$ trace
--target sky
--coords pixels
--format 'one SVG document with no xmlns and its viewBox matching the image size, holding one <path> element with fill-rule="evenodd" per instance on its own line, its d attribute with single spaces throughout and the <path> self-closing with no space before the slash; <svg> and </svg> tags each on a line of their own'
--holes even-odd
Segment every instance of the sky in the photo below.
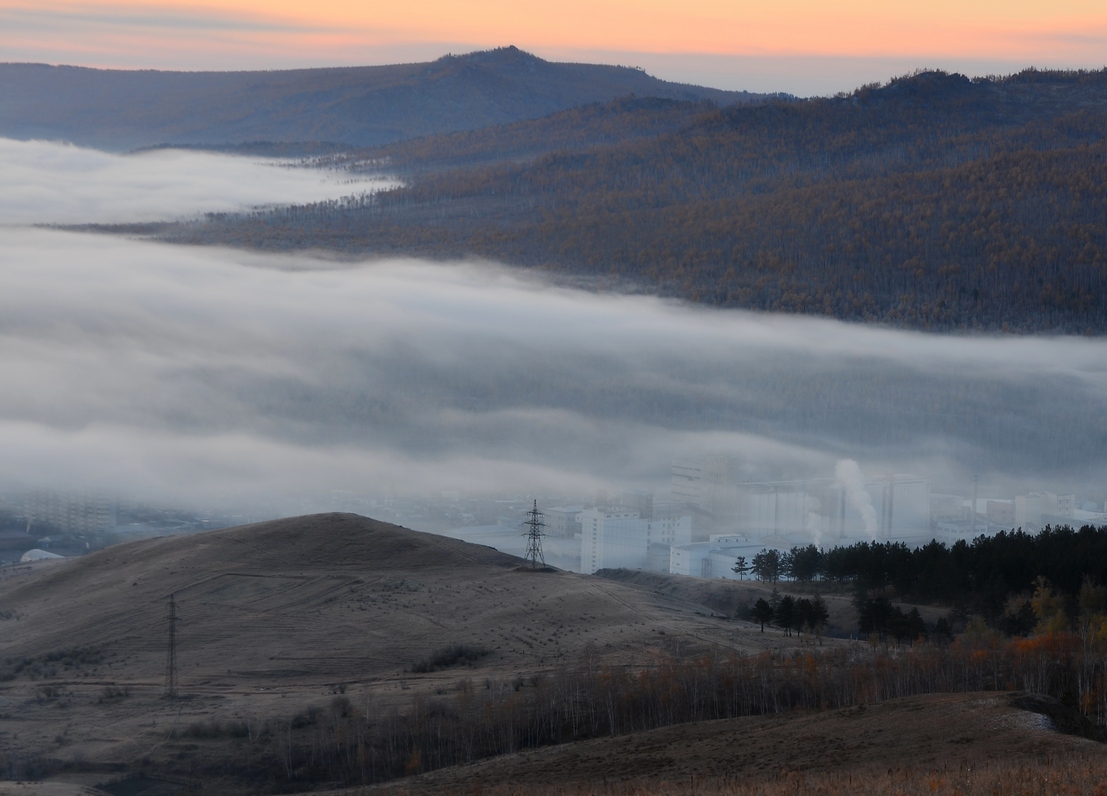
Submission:
<svg viewBox="0 0 1107 796">
<path fill-rule="evenodd" d="M 935 0 L 925 3 L 898 3 L 882 0 L 828 3 L 823 0 L 680 0 L 563 0 L 557 3 L 520 3 L 513 0 L 410 0 L 401 4 L 361 0 L 228 0 L 218 3 L 160 2 L 153 0 L 0 0 L 0 61 L 28 61 L 125 68 L 203 69 L 277 69 L 294 67 L 374 64 L 430 60 L 443 55 L 512 44 L 549 59 L 639 65 L 658 77 L 731 89 L 790 92 L 800 95 L 833 93 L 921 68 L 943 68 L 973 74 L 1009 73 L 1028 66 L 1101 68 L 1107 63 L 1107 4 L 1097 0 Z"/>
<path fill-rule="evenodd" d="M 196 215 L 204 196 L 218 197 L 211 209 L 249 209 L 260 195 L 289 202 L 298 191 L 341 197 L 351 186 L 259 159 L 173 152 L 113 155 L 56 144 L 0 141 L 0 440 L 0 492 L 27 486 L 91 492 L 203 510 L 230 509 L 273 515 L 320 510 L 333 490 L 353 493 L 584 494 L 630 488 L 665 490 L 674 458 L 723 455 L 735 458 L 746 481 L 833 476 L 840 459 L 855 459 L 866 473 L 906 472 L 931 477 L 934 491 L 967 489 L 973 474 L 999 495 L 1049 488 L 1104 499 L 1107 468 L 1107 339 L 933 335 L 813 318 L 706 309 L 646 296 L 613 295 L 566 288 L 487 262 L 430 263 L 397 259 L 358 260 L 167 245 L 124 237 L 34 226 L 34 222 L 118 221 Z"/>
</svg>

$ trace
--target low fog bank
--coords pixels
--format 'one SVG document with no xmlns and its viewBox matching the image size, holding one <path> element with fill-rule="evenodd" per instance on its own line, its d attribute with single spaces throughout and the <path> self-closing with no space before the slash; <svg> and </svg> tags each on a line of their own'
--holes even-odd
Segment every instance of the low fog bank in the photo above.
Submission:
<svg viewBox="0 0 1107 796">
<path fill-rule="evenodd" d="M 748 480 L 831 477 L 840 458 L 856 459 L 867 472 L 912 472 L 945 484 L 965 483 L 974 475 L 1015 488 L 1095 488 L 1107 483 L 1107 340 L 933 336 L 815 319 L 692 308 L 647 297 L 602 295 L 563 289 L 490 265 L 385 261 L 340 265 L 310 258 L 175 247 L 51 230 L 0 228 L 0 353 L 6 366 L 0 388 L 0 484 L 100 491 L 181 505 L 261 507 L 341 489 L 359 494 L 463 492 L 588 494 L 599 488 L 665 488 L 673 458 L 716 454 L 737 457 Z"/>
<path fill-rule="evenodd" d="M 318 201 L 371 192 L 396 185 L 394 181 L 370 178 L 351 178 L 351 174 L 301 167 L 294 161 L 245 157 L 181 150 L 154 150 L 122 156 L 58 143 L 35 141 L 26 142 L 0 138 L 0 224 L 65 224 L 146 222 L 170 220 L 206 212 L 234 212 L 254 207 Z"/>
</svg>

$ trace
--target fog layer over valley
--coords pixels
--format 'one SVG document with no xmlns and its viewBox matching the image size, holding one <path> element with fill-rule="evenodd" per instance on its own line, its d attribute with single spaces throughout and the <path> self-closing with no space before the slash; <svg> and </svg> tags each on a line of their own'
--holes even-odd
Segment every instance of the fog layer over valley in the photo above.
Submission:
<svg viewBox="0 0 1107 796">
<path fill-rule="evenodd" d="M 648 297 L 599 294 L 553 286 L 535 275 L 486 263 L 364 262 L 171 246 L 102 235 L 15 226 L 29 222 L 132 221 L 274 201 L 340 196 L 352 189 L 320 172 L 249 159 L 170 151 L 122 157 L 49 144 L 0 142 L 4 162 L 0 208 L 0 348 L 6 366 L 0 393 L 0 476 L 4 486 L 89 490 L 200 507 L 218 503 L 279 514 L 319 508 L 314 500 L 337 489 L 364 495 L 461 489 L 489 493 L 587 494 L 598 488 L 664 488 L 673 458 L 714 454 L 736 457 L 750 480 L 832 476 L 840 458 L 856 459 L 866 472 L 909 471 L 946 483 L 962 483 L 973 474 L 1017 487 L 1100 487 L 1107 473 L 1107 340 L 1077 338 L 936 336 L 808 318 L 701 309 Z"/>
<path fill-rule="evenodd" d="M 313 258 L 178 247 L 52 230 L 7 228 L 1 231 L 0 310 L 5 378 L 0 394 L 1 472 L 7 483 L 104 490 L 197 503 L 220 498 L 260 505 L 280 496 L 311 495 L 336 489 L 364 492 L 432 490 L 579 492 L 602 486 L 658 485 L 676 456 L 724 453 L 742 458 L 752 479 L 831 475 L 839 457 L 856 458 L 862 465 L 960 477 L 970 472 L 1091 484 L 1106 472 L 1107 343 L 1101 340 L 932 336 L 802 318 L 701 310 L 651 298 L 602 295 L 557 288 L 490 265 L 387 261 L 341 265 Z"/>
<path fill-rule="evenodd" d="M 0 224 L 63 224 L 144 222 L 168 220 L 205 212 L 233 212 L 253 207 L 328 200 L 351 194 L 366 193 L 395 185 L 395 181 L 351 176 L 302 167 L 292 161 L 241 157 L 201 152 L 164 149 L 121 155 L 42 141 L 21 142 L 0 138 Z"/>
</svg>

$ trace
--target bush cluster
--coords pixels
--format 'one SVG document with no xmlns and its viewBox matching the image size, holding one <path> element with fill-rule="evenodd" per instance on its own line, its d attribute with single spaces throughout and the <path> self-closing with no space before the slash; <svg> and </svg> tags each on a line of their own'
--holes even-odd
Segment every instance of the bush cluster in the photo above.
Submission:
<svg viewBox="0 0 1107 796">
<path fill-rule="evenodd" d="M 417 673 L 427 673 L 458 666 L 470 666 L 490 654 L 490 650 L 478 645 L 454 644 L 435 651 L 430 657 L 414 664 L 411 671 Z"/>
</svg>

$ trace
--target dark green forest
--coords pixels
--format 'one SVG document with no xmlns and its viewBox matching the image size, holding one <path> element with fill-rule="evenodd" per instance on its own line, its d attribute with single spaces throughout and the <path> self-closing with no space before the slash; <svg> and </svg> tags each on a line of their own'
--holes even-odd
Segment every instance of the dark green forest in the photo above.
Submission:
<svg viewBox="0 0 1107 796">
<path fill-rule="evenodd" d="M 721 109 L 700 103 L 634 98 L 566 111 L 544 119 L 450 136 L 437 136 L 335 156 L 327 163 L 357 170 L 380 170 L 405 176 L 406 186 L 372 197 L 210 219 L 159 229 L 162 237 L 182 242 L 244 245 L 269 249 L 326 248 L 359 255 L 403 254 L 435 258 L 486 257 L 598 286 L 670 296 L 717 306 L 808 314 L 926 329 L 1102 334 L 1107 328 L 1107 72 L 1027 71 L 1009 77 L 979 79 L 928 71 L 834 97 L 805 100 L 782 98 Z"/>
<path fill-rule="evenodd" d="M 1078 630 L 1081 622 L 1107 613 L 1107 545 L 1107 526 L 1049 527 L 1034 535 L 1016 529 L 948 545 L 935 541 L 914 549 L 897 542 L 864 542 L 823 550 L 811 545 L 784 552 L 764 550 L 748 562 L 739 558 L 734 571 L 776 584 L 782 577 L 800 584 L 824 583 L 853 588 L 860 619 L 859 632 L 893 636 L 898 641 L 911 641 L 928 633 L 916 611 L 907 613 L 892 604 L 892 600 L 949 607 L 953 622 L 947 619 L 928 631 L 950 638 L 954 623 L 962 624 L 974 617 L 1007 636 L 1027 636 L 1033 633 Z M 787 632 L 794 629 L 818 630 L 817 622 L 806 625 L 787 611 L 781 615 L 779 599 L 770 613 L 751 611 L 753 621 L 773 622 Z"/>
</svg>

